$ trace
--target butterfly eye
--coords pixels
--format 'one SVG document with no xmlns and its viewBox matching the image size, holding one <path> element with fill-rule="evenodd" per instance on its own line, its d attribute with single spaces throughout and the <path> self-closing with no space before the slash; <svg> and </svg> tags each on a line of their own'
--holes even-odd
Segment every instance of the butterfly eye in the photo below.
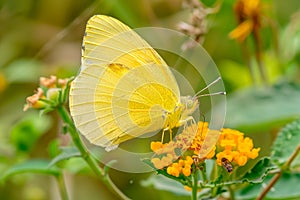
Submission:
<svg viewBox="0 0 300 200">
<path fill-rule="evenodd" d="M 187 103 L 187 108 L 191 108 L 192 107 L 194 102 L 191 100 L 190 99 Z"/>
<path fill-rule="evenodd" d="M 186 100 L 186 108 L 189 109 L 193 108 L 195 103 L 195 101 L 193 97 L 189 96 L 188 96 Z"/>
</svg>

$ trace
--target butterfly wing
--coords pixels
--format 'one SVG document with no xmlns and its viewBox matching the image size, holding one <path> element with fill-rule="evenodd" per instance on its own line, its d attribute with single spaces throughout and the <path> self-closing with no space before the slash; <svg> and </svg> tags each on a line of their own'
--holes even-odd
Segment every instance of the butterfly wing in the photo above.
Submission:
<svg viewBox="0 0 300 200">
<path fill-rule="evenodd" d="M 70 109 L 75 125 L 84 136 L 92 143 L 104 147 L 110 147 L 145 133 L 161 129 L 164 123 L 164 113 L 167 111 L 172 111 L 179 101 L 179 90 L 175 79 L 167 65 L 154 49 L 136 33 L 119 21 L 111 17 L 100 15 L 95 15 L 88 21 L 83 43 L 82 60 L 81 71 L 72 84 L 70 94 Z"/>
</svg>

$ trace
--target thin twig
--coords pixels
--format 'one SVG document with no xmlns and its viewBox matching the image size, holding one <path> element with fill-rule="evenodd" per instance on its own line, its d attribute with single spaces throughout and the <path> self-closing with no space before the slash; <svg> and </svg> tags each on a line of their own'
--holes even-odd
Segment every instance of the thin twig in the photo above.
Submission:
<svg viewBox="0 0 300 200">
<path fill-rule="evenodd" d="M 263 63 L 262 52 L 262 41 L 259 32 L 258 28 L 253 30 L 253 35 L 254 37 L 256 50 L 255 53 L 256 59 L 260 73 L 261 78 L 264 85 L 267 86 L 268 84 L 268 80 L 265 67 Z"/>
<path fill-rule="evenodd" d="M 99 0 L 100 1 L 95 1 L 87 8 L 77 17 L 71 22 L 68 26 L 58 33 L 53 37 L 46 43 L 42 46 L 40 50 L 36 53 L 35 58 L 40 58 L 43 56 L 54 47 L 55 47 L 57 43 L 61 40 L 83 21 L 85 21 L 87 17 L 89 17 L 95 10 L 97 8 L 101 1 Z"/>
<path fill-rule="evenodd" d="M 271 180 L 266 188 L 264 188 L 264 189 L 261 193 L 257 198 L 256 200 L 262 200 L 265 196 L 271 189 L 277 181 L 278 181 L 282 174 L 284 170 L 288 168 L 291 164 L 292 162 L 296 157 L 300 150 L 300 146 L 299 144 L 293 153 L 289 158 L 286 163 L 282 166 L 281 171 L 276 174 Z"/>
</svg>

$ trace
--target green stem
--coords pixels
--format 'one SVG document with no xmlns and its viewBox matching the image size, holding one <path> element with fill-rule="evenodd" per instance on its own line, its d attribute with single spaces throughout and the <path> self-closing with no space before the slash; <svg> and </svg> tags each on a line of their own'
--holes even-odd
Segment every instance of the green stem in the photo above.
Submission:
<svg viewBox="0 0 300 200">
<path fill-rule="evenodd" d="M 67 200 L 69 199 L 68 194 L 66 188 L 65 182 L 64 179 L 63 174 L 58 174 L 60 175 L 56 176 L 56 179 L 58 184 L 60 195 L 62 200 Z"/>
<path fill-rule="evenodd" d="M 256 85 L 255 75 L 254 71 L 253 66 L 251 63 L 251 58 L 247 44 L 246 45 L 245 41 L 241 43 L 240 43 L 243 56 L 245 60 L 247 66 L 249 70 L 250 75 L 252 83 L 255 85 Z"/>
<path fill-rule="evenodd" d="M 83 158 L 94 172 L 100 180 L 102 180 L 105 185 L 120 198 L 123 199 L 129 199 L 125 194 L 124 195 L 120 189 L 112 182 L 110 178 L 98 164 L 96 161 L 85 148 L 81 140 L 80 139 L 78 132 L 77 132 L 73 122 L 65 108 L 62 106 L 58 106 L 57 109 L 62 119 L 68 126 L 68 130 L 71 136 L 74 143 L 80 152 Z"/>
<path fill-rule="evenodd" d="M 268 85 L 268 80 L 265 67 L 263 63 L 262 54 L 262 43 L 261 38 L 259 33 L 259 29 L 258 28 L 253 30 L 253 34 L 255 42 L 256 51 L 255 53 L 256 59 L 260 73 L 261 79 L 263 84 L 266 86 Z"/>
<path fill-rule="evenodd" d="M 192 200 L 197 200 L 198 183 L 198 169 L 196 168 L 193 176 L 193 180 L 192 195 Z"/>
<path fill-rule="evenodd" d="M 207 183 L 208 178 L 207 180 L 206 168 L 206 164 L 204 161 L 202 164 L 201 162 L 200 170 L 200 174 L 202 179 L 204 183 Z"/>
<path fill-rule="evenodd" d="M 235 200 L 235 197 L 234 192 L 231 186 L 232 185 L 228 185 L 228 189 L 230 196 L 230 198 L 231 200 Z"/>
</svg>

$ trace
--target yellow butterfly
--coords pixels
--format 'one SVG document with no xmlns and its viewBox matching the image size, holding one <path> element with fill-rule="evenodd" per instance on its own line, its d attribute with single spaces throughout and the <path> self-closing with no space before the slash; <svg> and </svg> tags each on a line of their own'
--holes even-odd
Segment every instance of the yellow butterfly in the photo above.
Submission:
<svg viewBox="0 0 300 200">
<path fill-rule="evenodd" d="M 70 111 L 77 129 L 93 144 L 104 147 L 108 150 L 115 148 L 119 144 L 130 139 L 138 137 L 146 133 L 156 131 L 163 129 L 163 133 L 167 130 L 171 131 L 174 127 L 178 127 L 193 119 L 191 115 L 198 106 L 198 102 L 197 97 L 180 97 L 180 92 L 178 86 L 174 77 L 166 63 L 152 47 L 135 32 L 123 23 L 112 17 L 101 15 L 96 15 L 89 19 L 83 41 L 81 71 L 72 84 L 70 92 Z"/>
</svg>

